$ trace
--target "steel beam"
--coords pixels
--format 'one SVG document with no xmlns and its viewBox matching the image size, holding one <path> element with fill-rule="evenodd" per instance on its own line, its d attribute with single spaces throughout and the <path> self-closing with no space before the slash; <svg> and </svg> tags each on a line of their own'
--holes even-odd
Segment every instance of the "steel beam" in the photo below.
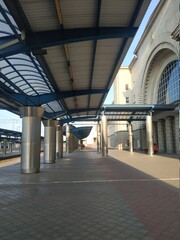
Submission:
<svg viewBox="0 0 180 240">
<path fill-rule="evenodd" d="M 12 55 L 24 52 L 29 52 L 38 49 L 46 48 L 54 46 L 68 44 L 72 43 L 85 41 L 96 40 L 119 38 L 125 38 L 134 37 L 136 33 L 137 29 L 136 27 L 100 27 L 98 28 L 88 28 L 70 29 L 56 30 L 40 32 L 31 32 L 25 33 L 25 39 L 18 43 L 14 44 L 7 48 L 4 48 L 0 50 L 0 58 L 6 57 Z M 21 39 L 21 35 L 18 35 L 18 38 Z"/>
<path fill-rule="evenodd" d="M 20 103 L 23 104 L 27 104 L 27 100 L 30 105 L 34 103 L 35 104 L 40 105 L 53 101 L 57 101 L 63 99 L 72 97 L 77 96 L 79 96 L 91 94 L 103 94 L 108 92 L 108 90 L 106 89 L 84 89 L 86 90 L 81 90 L 67 91 L 51 93 L 34 96 L 28 96 L 28 99 L 26 95 L 14 93 L 10 93 L 12 94 L 10 95 Z"/>
</svg>

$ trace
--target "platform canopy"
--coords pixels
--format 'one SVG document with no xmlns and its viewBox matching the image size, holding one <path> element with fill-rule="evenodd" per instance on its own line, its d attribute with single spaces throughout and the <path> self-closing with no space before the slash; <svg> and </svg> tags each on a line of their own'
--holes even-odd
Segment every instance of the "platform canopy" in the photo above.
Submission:
<svg viewBox="0 0 180 240">
<path fill-rule="evenodd" d="M 102 110 L 104 115 L 106 116 L 108 121 L 126 121 L 130 123 L 134 121 L 146 121 L 146 116 L 152 114 L 152 113 L 156 113 L 164 111 L 171 111 L 175 109 L 176 107 L 175 105 L 165 104 L 167 105 L 149 104 L 107 104 L 100 110 Z"/>
<path fill-rule="evenodd" d="M 18 106 L 41 106 L 45 108 L 43 119 L 49 119 L 62 118 L 66 119 L 83 118 L 96 118 L 117 73 L 148 7 L 151 0 L 28 0 L 0 0 L 0 107 L 15 113 L 19 114 Z"/>
<path fill-rule="evenodd" d="M 11 130 L 5 129 L 0 128 L 0 141 L 4 141 L 2 140 L 6 139 L 10 141 L 14 141 L 16 142 L 21 140 L 21 137 L 22 133 L 20 132 Z"/>
<path fill-rule="evenodd" d="M 84 139 L 84 138 L 88 137 L 88 136 L 90 133 L 92 129 L 92 126 L 86 126 L 80 127 L 76 127 L 70 124 L 70 132 L 80 140 Z M 66 128 L 64 128 L 63 133 L 66 137 Z"/>
</svg>

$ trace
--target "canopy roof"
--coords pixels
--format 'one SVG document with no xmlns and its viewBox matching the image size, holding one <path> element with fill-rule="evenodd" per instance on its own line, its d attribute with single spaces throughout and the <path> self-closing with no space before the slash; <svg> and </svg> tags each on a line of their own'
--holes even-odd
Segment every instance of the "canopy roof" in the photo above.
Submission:
<svg viewBox="0 0 180 240">
<path fill-rule="evenodd" d="M 174 105 L 168 105 L 146 104 L 116 104 L 112 105 L 108 104 L 110 105 L 104 105 L 103 109 L 103 114 L 107 116 L 107 120 L 110 121 L 126 121 L 130 122 L 137 121 L 146 121 L 146 116 L 154 112 L 165 111 L 171 111 L 175 109 L 177 107 Z"/>
<path fill-rule="evenodd" d="M 17 131 L 5 129 L 0 128 L 0 141 L 5 140 L 3 139 L 7 139 L 11 141 L 15 141 L 16 142 L 21 140 L 22 133 Z M 74 134 L 79 140 L 86 138 L 90 133 L 92 128 L 92 126 L 76 127 L 72 125 L 70 125 L 70 132 Z M 66 130 L 64 127 L 64 135 L 66 135 Z"/>
<path fill-rule="evenodd" d="M 72 119 L 80 117 L 92 118 L 97 116 L 100 109 L 118 71 L 151 0 L 58 0 L 33 0 L 29 1 L 25 0 L 0 0 L 0 64 L 1 68 L 0 75 L 0 107 L 19 114 L 18 106 L 41 106 L 45 108 L 45 112 L 43 118 L 52 119 L 59 117 L 67 119 Z"/>
<path fill-rule="evenodd" d="M 70 125 L 70 132 L 74 134 L 74 136 L 75 136 L 80 140 L 85 138 L 88 137 L 88 136 L 90 133 L 92 129 L 92 126 L 74 127 L 76 126 Z M 66 128 L 64 128 L 63 134 L 66 135 Z"/>
<path fill-rule="evenodd" d="M 3 139 L 8 139 L 8 140 L 17 142 L 18 141 L 21 139 L 21 132 L 10 130 L 0 128 L 0 141 L 5 140 Z"/>
</svg>

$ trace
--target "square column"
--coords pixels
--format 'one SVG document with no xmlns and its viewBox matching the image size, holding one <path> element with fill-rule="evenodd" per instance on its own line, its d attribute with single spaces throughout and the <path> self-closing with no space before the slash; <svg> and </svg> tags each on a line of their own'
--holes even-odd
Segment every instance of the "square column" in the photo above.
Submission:
<svg viewBox="0 0 180 240">
<path fill-rule="evenodd" d="M 167 153 L 174 153 L 174 143 L 173 134 L 173 130 L 172 117 L 166 117 L 165 122 L 166 138 L 166 149 Z"/>
<path fill-rule="evenodd" d="M 153 121 L 153 143 L 157 143 L 156 144 L 158 143 L 158 139 L 157 126 L 157 122 L 155 121 Z"/>
<path fill-rule="evenodd" d="M 102 132 L 102 136 L 101 134 L 102 138 L 101 137 L 102 144 L 102 156 L 108 156 L 108 146 L 107 131 L 107 117 L 104 115 L 103 115 L 101 120 Z"/>
<path fill-rule="evenodd" d="M 129 150 L 132 154 L 133 150 L 133 137 L 132 124 L 130 123 L 128 124 L 129 136 Z"/>
<path fill-rule="evenodd" d="M 178 111 L 175 113 L 174 124 L 174 131 L 175 135 L 174 133 L 175 137 L 174 136 L 175 140 L 175 148 L 176 154 L 180 154 L 180 146 L 179 142 L 180 142 L 179 138 L 180 124 L 180 111 Z"/>
<path fill-rule="evenodd" d="M 158 134 L 158 148 L 160 153 L 164 153 L 166 151 L 165 136 L 165 132 L 164 121 L 165 123 L 164 119 L 159 119 L 157 124 Z"/>
<path fill-rule="evenodd" d="M 73 146 L 73 135 L 70 131 L 69 145 L 70 143 L 70 152 L 73 152 L 74 151 Z"/>
<path fill-rule="evenodd" d="M 147 141 L 148 155 L 152 156 L 154 152 L 153 143 L 153 137 L 152 122 L 152 113 L 149 114 L 151 115 L 146 116 L 146 127 L 147 137 Z"/>
<path fill-rule="evenodd" d="M 44 135 L 44 163 L 51 164 L 51 163 L 55 163 L 56 155 L 56 127 L 58 123 L 58 121 L 56 120 L 45 120 L 43 121 L 45 134 Z"/>
<path fill-rule="evenodd" d="M 41 137 L 41 118 L 43 114 L 44 110 L 43 108 L 39 107 L 25 106 L 27 107 L 22 107 L 20 108 L 20 112 L 22 116 L 22 130 L 21 151 L 21 173 L 38 173 L 40 169 L 40 157 Z"/>
<path fill-rule="evenodd" d="M 56 158 L 62 158 L 63 156 L 63 126 L 59 125 L 56 127 Z"/>
<path fill-rule="evenodd" d="M 7 149 L 7 139 L 3 139 L 3 154 L 6 155 Z"/>
</svg>

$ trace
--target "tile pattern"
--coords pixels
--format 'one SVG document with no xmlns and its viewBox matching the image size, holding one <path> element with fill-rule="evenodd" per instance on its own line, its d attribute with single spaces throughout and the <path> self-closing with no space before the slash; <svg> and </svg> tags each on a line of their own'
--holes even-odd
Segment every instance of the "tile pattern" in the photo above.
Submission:
<svg viewBox="0 0 180 240">
<path fill-rule="evenodd" d="M 1 221 L 0 240 L 37 240 L 41 239 L 46 240 L 105 240 L 154 240 L 179 239 L 177 228 L 175 223 L 177 212 L 177 199 L 178 193 L 175 189 L 158 182 L 127 182 L 123 179 L 136 179 L 145 178 L 149 179 L 149 176 L 141 173 L 131 167 L 127 166 L 112 158 L 101 158 L 100 155 L 90 149 L 86 151 L 76 152 L 67 155 L 62 159 L 58 159 L 55 164 L 41 164 L 41 173 L 37 174 L 24 175 L 19 173 L 19 164 L 9 166 L 0 168 L 0 217 Z M 123 181 L 110 181 L 119 179 Z"/>
</svg>

